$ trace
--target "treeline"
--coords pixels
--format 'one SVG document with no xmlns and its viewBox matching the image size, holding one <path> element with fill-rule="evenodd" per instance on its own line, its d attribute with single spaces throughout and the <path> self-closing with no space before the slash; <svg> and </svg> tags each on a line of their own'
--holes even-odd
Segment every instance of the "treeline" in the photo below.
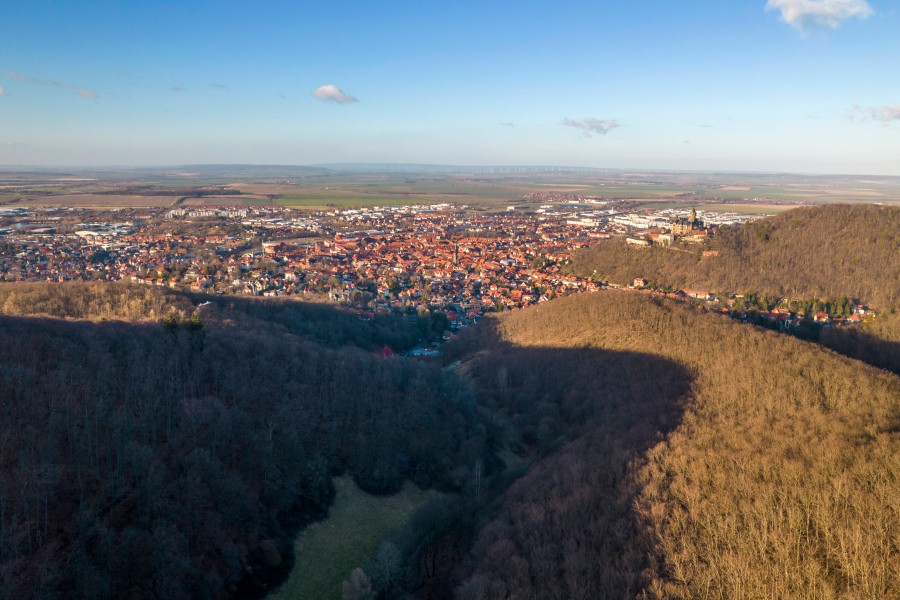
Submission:
<svg viewBox="0 0 900 600">
<path fill-rule="evenodd" d="M 144 294 L 127 286 L 48 286 L 3 288 L 3 306 L 61 316 L 94 317 L 97 301 L 111 318 L 105 322 L 0 315 L 0 598 L 218 598 L 259 595 L 290 563 L 293 534 L 302 523 L 325 512 L 332 498 L 331 477 L 346 472 L 371 493 L 391 493 L 407 478 L 420 486 L 454 490 L 461 485 L 458 470 L 485 457 L 485 431 L 478 426 L 473 397 L 455 375 L 412 361 L 389 359 L 351 346 L 353 339 L 332 339 L 328 347 L 312 340 L 329 335 L 300 321 L 321 319 L 326 328 L 328 307 L 315 307 L 309 312 L 273 304 L 271 325 L 264 327 L 266 311 L 253 304 L 217 307 L 215 302 L 199 310 L 183 295 L 156 292 Z M 176 315 L 165 324 L 151 319 L 133 323 L 112 320 L 148 312 Z M 373 328 L 363 345 L 382 342 Z"/>
<path fill-rule="evenodd" d="M 159 319 L 169 314 L 189 314 L 193 309 L 193 304 L 188 296 L 163 288 L 123 284 L 105 284 L 81 282 L 69 282 L 64 284 L 36 283 L 5 283 L 0 286 L 0 314 L 24 316 L 43 316 L 72 319 L 114 319 L 128 321 L 139 321 Z"/>
<path fill-rule="evenodd" d="M 331 347 L 351 345 L 366 349 L 379 349 L 386 345 L 397 351 L 407 350 L 421 341 L 438 340 L 443 333 L 447 318 L 441 313 L 411 316 L 377 315 L 372 320 L 363 321 L 354 314 L 323 302 L 299 302 L 291 299 L 226 297 L 176 291 L 161 287 L 122 283 L 68 282 L 62 284 L 34 283 L 13 283 L 0 285 L 0 314 L 23 316 L 49 316 L 58 318 L 98 320 L 119 320 L 133 322 L 157 321 L 170 317 L 184 319 L 196 314 L 207 324 L 279 334 L 288 333 Z"/>
<path fill-rule="evenodd" d="M 734 299 L 733 308 L 739 311 L 769 311 L 779 307 L 785 308 L 796 314 L 811 318 L 816 313 L 824 313 L 830 316 L 839 316 L 848 317 L 852 311 L 852 300 L 845 296 L 841 298 L 786 300 L 767 295 L 763 296 L 750 292 Z"/>
<path fill-rule="evenodd" d="M 606 240 L 574 255 L 572 271 L 584 276 L 595 274 L 601 279 L 620 284 L 630 284 L 635 277 L 643 277 L 665 287 L 700 289 L 718 292 L 750 292 L 790 299 L 833 298 L 847 297 L 860 300 L 882 310 L 897 306 L 900 300 L 900 207 L 868 205 L 829 205 L 820 207 L 795 209 L 773 217 L 736 227 L 721 227 L 705 246 L 688 246 L 677 251 L 663 247 L 637 248 L 628 246 L 623 239 Z M 719 255 L 702 257 L 702 250 L 717 250 Z"/>
<path fill-rule="evenodd" d="M 864 323 L 858 327 L 830 327 L 821 329 L 816 340 L 823 345 L 840 353 L 863 361 L 874 366 L 892 371 L 900 376 L 900 312 L 893 312 L 876 316 L 874 320 Z"/>
<path fill-rule="evenodd" d="M 493 503 L 474 516 L 478 533 L 461 566 L 442 589 L 456 590 L 427 596 L 458 599 L 631 598 L 898 597 L 900 517 L 900 379 L 794 338 L 743 326 L 723 317 L 702 314 L 681 304 L 636 294 L 611 293 L 574 296 L 490 319 L 461 338 L 462 369 L 473 378 L 479 404 L 490 409 L 519 454 L 537 459 L 528 471 Z"/>
<path fill-rule="evenodd" d="M 766 328 L 785 332 L 810 342 L 815 342 L 844 355 L 893 372 L 900 375 L 900 312 L 892 309 L 850 326 L 828 324 L 814 321 L 813 315 L 820 312 L 833 316 L 847 317 L 850 311 L 848 298 L 825 300 L 784 302 L 768 296 L 761 297 L 754 294 L 749 294 L 734 301 L 733 309 L 747 313 L 731 313 L 736 319 L 739 315 L 744 321 Z M 783 323 L 769 319 L 763 311 L 770 311 L 779 305 L 804 316 L 797 326 L 786 328 Z"/>
</svg>

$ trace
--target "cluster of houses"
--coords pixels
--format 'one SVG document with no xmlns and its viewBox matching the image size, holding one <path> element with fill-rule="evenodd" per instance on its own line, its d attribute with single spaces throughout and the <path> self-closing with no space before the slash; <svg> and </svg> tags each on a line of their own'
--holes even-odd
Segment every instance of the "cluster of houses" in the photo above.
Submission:
<svg viewBox="0 0 900 600">
<path fill-rule="evenodd" d="M 709 310 L 729 315 L 746 323 L 750 322 L 767 324 L 782 331 L 792 331 L 805 322 L 812 322 L 823 326 L 860 324 L 867 319 L 875 316 L 875 311 L 862 304 L 848 303 L 847 311 L 833 312 L 818 311 L 807 313 L 800 310 L 792 310 L 784 306 L 785 302 L 778 301 L 779 306 L 770 309 L 748 308 L 738 307 L 737 301 L 744 297 L 740 294 L 727 293 L 720 295 L 709 291 L 693 289 L 685 289 L 668 292 L 649 289 L 650 282 L 642 277 L 636 277 L 631 284 L 623 289 L 646 293 L 659 294 L 675 300 L 690 301 L 697 301 L 697 305 Z M 610 284 L 607 287 L 623 287 Z"/>
<path fill-rule="evenodd" d="M 441 308 L 453 320 L 471 319 L 486 311 L 521 307 L 575 291 L 599 290 L 599 282 L 562 273 L 559 267 L 571 259 L 571 251 L 587 245 L 598 236 L 592 227 L 568 224 L 556 219 L 536 219 L 533 214 L 486 214 L 473 216 L 457 207 L 440 205 L 424 207 L 388 207 L 294 216 L 278 207 L 265 214 L 251 214 L 242 210 L 231 216 L 210 208 L 211 218 L 241 220 L 245 235 L 177 235 L 170 233 L 151 233 L 154 217 L 144 219 L 140 226 L 99 224 L 62 233 L 32 229 L 0 238 L 6 249 L 0 253 L 0 278 L 9 281 L 123 280 L 140 284 L 189 289 L 211 293 L 280 296 L 319 294 L 358 308 L 362 317 L 382 311 Z M 206 214 L 206 209 L 175 209 L 155 215 L 155 220 L 190 219 L 194 212 Z M 294 238 L 297 219 L 307 238 Z"/>
<path fill-rule="evenodd" d="M 373 230 L 338 234 L 332 239 L 314 243 L 284 243 L 267 247 L 265 255 L 278 265 L 281 273 L 263 279 L 263 294 L 275 295 L 314 291 L 327 293 L 333 300 L 378 311 L 418 309 L 422 307 L 450 309 L 471 318 L 486 311 L 526 306 L 575 291 L 596 291 L 600 286 L 599 282 L 560 273 L 560 262 L 571 258 L 570 248 L 545 239 L 537 232 L 512 236 L 496 235 L 504 229 L 498 224 L 491 236 L 462 235 L 456 236 L 430 232 L 425 220 L 418 231 L 391 233 Z M 259 288 L 245 289 L 246 293 L 259 293 Z"/>
<path fill-rule="evenodd" d="M 232 208 L 205 207 L 150 211 L 118 223 L 79 223 L 58 233 L 55 227 L 6 228 L 0 235 L 0 279 L 8 281 L 106 280 L 187 289 L 209 293 L 272 296 L 320 295 L 355 308 L 362 318 L 372 318 L 377 312 L 443 310 L 453 325 L 464 325 L 489 311 L 519 308 L 575 292 L 595 292 L 611 285 L 565 273 L 574 251 L 607 236 L 630 232 L 629 243 L 651 244 L 672 233 L 647 232 L 640 228 L 668 223 L 684 235 L 693 235 L 700 222 L 693 210 L 689 217 L 670 211 L 633 215 L 564 198 L 560 203 L 526 211 L 481 212 L 450 204 L 362 208 L 311 213 L 276 207 Z M 194 219 L 201 223 L 228 222 L 239 226 L 240 235 L 192 235 L 167 233 L 161 223 Z M 701 290 L 682 290 L 667 294 L 675 298 L 706 303 L 717 301 L 715 294 Z M 776 309 L 764 315 L 790 328 L 799 316 Z M 646 279 L 637 278 L 629 289 L 648 292 Z M 867 312 L 855 309 L 846 322 L 858 322 Z M 27 220 L 29 213 L 19 210 L 12 216 Z M 833 322 L 834 318 L 826 314 L 814 318 Z"/>
<path fill-rule="evenodd" d="M 863 322 L 868 318 L 874 316 L 874 311 L 864 305 L 854 304 L 851 308 L 850 314 L 830 314 L 826 312 L 816 312 L 809 314 L 804 314 L 785 308 L 775 308 L 770 310 L 742 311 L 731 311 L 732 316 L 739 318 L 744 322 L 761 322 L 768 323 L 783 331 L 791 331 L 800 326 L 804 321 L 808 321 L 825 326 L 857 325 Z M 728 310 L 723 308 L 723 312 Z"/>
</svg>

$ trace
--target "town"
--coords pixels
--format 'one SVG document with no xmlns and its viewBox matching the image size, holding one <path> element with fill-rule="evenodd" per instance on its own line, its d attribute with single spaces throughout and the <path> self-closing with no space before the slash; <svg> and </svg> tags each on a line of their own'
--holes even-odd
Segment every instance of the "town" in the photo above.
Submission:
<svg viewBox="0 0 900 600">
<path fill-rule="evenodd" d="M 704 244 L 720 226 L 740 224 L 754 218 L 744 215 L 667 209 L 634 211 L 599 199 L 562 196 L 531 197 L 545 204 L 523 204 L 492 212 L 451 204 L 388 206 L 312 212 L 280 207 L 199 207 L 164 209 L 118 209 L 101 212 L 76 208 L 0 208 L 0 279 L 7 281 L 50 281 L 87 280 L 122 281 L 223 295 L 290 296 L 324 299 L 347 306 L 364 319 L 391 312 L 443 311 L 452 329 L 468 325 L 486 313 L 520 308 L 572 293 L 623 287 L 638 292 L 663 294 L 725 312 L 747 305 L 738 293 L 722 298 L 722 291 L 657 289 L 639 276 L 628 287 L 572 274 L 566 269 L 576 251 L 606 237 L 621 236 L 638 248 L 653 245 Z M 787 329 L 801 322 L 796 312 L 773 305 L 761 305 L 754 313 Z M 854 306 L 842 311 L 817 310 L 815 321 L 856 323 L 867 310 Z"/>
</svg>

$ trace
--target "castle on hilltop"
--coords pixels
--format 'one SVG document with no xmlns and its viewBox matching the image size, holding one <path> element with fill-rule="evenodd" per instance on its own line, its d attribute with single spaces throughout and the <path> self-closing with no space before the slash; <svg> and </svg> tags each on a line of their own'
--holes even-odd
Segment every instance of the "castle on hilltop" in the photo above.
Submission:
<svg viewBox="0 0 900 600">
<path fill-rule="evenodd" d="M 698 220 L 695 208 L 692 208 L 690 212 L 689 218 L 680 217 L 672 219 L 670 222 L 671 230 L 673 236 L 677 236 L 690 235 L 694 230 L 703 229 L 705 225 L 703 221 Z"/>
</svg>

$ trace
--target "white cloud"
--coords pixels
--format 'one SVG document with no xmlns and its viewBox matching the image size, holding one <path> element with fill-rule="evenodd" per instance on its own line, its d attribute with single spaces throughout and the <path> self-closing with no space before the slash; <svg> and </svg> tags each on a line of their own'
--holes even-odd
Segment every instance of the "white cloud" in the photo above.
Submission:
<svg viewBox="0 0 900 600">
<path fill-rule="evenodd" d="M 357 102 L 356 98 L 345 93 L 338 87 L 331 84 L 320 86 L 311 94 L 318 99 L 324 101 L 328 101 L 343 104 Z"/>
<path fill-rule="evenodd" d="M 93 91 L 83 88 L 78 88 L 76 93 L 79 97 L 90 99 L 96 99 L 100 95 Z"/>
<path fill-rule="evenodd" d="M 874 119 L 885 122 L 894 121 L 900 121 L 900 104 L 889 106 L 874 107 L 868 110 Z"/>
<path fill-rule="evenodd" d="M 0 88 L 0 96 L 1 96 L 5 95 L 5 91 L 3 87 L 1 85 Z"/>
<path fill-rule="evenodd" d="M 868 121 L 869 119 L 882 122 L 886 124 L 893 121 L 900 121 L 900 104 L 866 107 L 854 104 L 846 116 L 852 121 L 858 120 L 862 122 Z"/>
<path fill-rule="evenodd" d="M 783 21 L 801 31 L 823 28 L 837 29 L 846 20 L 852 18 L 864 19 L 872 15 L 874 11 L 866 0 L 767 0 L 766 11 L 779 10 Z"/>
<path fill-rule="evenodd" d="M 582 129 L 585 133 L 585 137 L 592 137 L 592 134 L 606 135 L 611 130 L 619 126 L 617 122 L 613 120 L 603 120 L 594 118 L 576 119 L 566 118 L 562 120 L 562 125 Z"/>
</svg>

